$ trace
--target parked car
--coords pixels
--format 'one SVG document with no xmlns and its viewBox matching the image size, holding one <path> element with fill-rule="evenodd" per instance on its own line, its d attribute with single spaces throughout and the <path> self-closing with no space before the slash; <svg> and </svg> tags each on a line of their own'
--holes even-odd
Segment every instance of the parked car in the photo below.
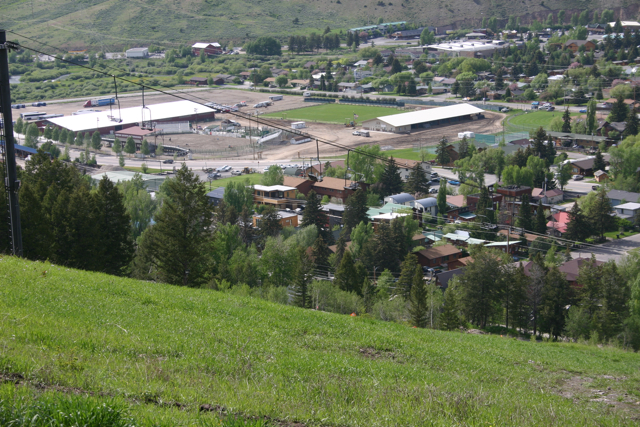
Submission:
<svg viewBox="0 0 640 427">
<path fill-rule="evenodd" d="M 227 165 L 226 165 L 221 168 L 219 168 L 219 171 L 223 172 L 227 172 L 227 171 L 231 170 L 231 167 Z"/>
<path fill-rule="evenodd" d="M 572 178 L 577 181 L 578 180 L 582 180 L 584 177 L 581 175 L 573 175 Z"/>
<path fill-rule="evenodd" d="M 432 180 L 434 178 L 439 177 L 439 174 L 435 172 L 432 172 L 431 175 Z"/>
<path fill-rule="evenodd" d="M 356 130 L 352 132 L 352 135 L 356 136 L 360 136 L 360 132 Z"/>
<path fill-rule="evenodd" d="M 238 176 L 242 174 L 242 172 L 238 170 L 235 170 L 231 172 L 231 175 L 234 176 Z"/>
<path fill-rule="evenodd" d="M 504 107 L 506 108 L 502 108 L 500 111 L 504 113 L 511 111 L 509 110 L 511 109 Z"/>
<path fill-rule="evenodd" d="M 165 164 L 171 164 L 173 163 L 173 159 L 167 159 L 162 162 Z"/>
<path fill-rule="evenodd" d="M 551 112 L 549 111 L 554 111 L 555 109 L 555 107 L 551 106 L 549 107 L 548 108 L 547 106 L 546 111 Z"/>
<path fill-rule="evenodd" d="M 460 184 L 460 182 L 456 180 L 449 180 L 448 182 L 449 184 L 459 186 Z"/>
<path fill-rule="evenodd" d="M 580 109 L 579 112 L 582 113 L 587 113 L 587 109 Z"/>
<path fill-rule="evenodd" d="M 212 173 L 208 174 L 208 178 L 209 180 L 213 180 L 217 179 L 221 177 L 221 174 L 216 172 L 217 173 Z"/>
<path fill-rule="evenodd" d="M 600 187 L 599 185 L 593 185 L 592 188 L 593 191 L 598 191 Z"/>
<path fill-rule="evenodd" d="M 434 194 L 438 193 L 438 189 L 432 188 L 429 190 L 429 194 Z"/>
</svg>

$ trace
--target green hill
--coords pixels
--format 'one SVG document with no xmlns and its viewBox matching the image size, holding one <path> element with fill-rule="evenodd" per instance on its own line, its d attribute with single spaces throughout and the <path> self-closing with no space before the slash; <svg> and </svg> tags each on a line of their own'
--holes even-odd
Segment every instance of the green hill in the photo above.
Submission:
<svg viewBox="0 0 640 427">
<path fill-rule="evenodd" d="M 343 426 L 473 425 L 636 425 L 640 416 L 640 355 L 609 348 L 569 344 L 535 343 L 493 336 L 414 329 L 403 325 L 300 309 L 207 290 L 176 287 L 72 270 L 60 266 L 30 262 L 5 256 L 0 261 L 0 387 L 0 418 L 16 408 L 56 396 L 93 396 L 93 400 L 124 404 L 137 425 L 209 425 L 215 414 L 198 411 L 203 405 L 230 413 L 318 425 Z M 281 421 L 273 425 L 293 425 Z"/>
<path fill-rule="evenodd" d="M 638 10 L 638 1 L 611 0 L 604 5 L 596 0 L 579 1 L 551 0 L 545 2 L 534 0 L 515 2 L 504 0 L 451 0 L 447 2 L 436 0 L 398 0 L 394 1 L 356 0 L 292 0 L 285 2 L 273 0 L 129 0 L 58 0 L 50 2 L 43 1 L 5 0 L 0 6 L 0 28 L 8 28 L 45 42 L 72 48 L 95 46 L 113 52 L 117 47 L 157 44 L 169 47 L 175 44 L 189 44 L 196 41 L 232 41 L 237 44 L 262 35 L 273 35 L 284 38 L 290 34 L 307 32 L 311 29 L 322 31 L 327 26 L 337 29 L 355 27 L 377 22 L 380 17 L 386 22 L 405 20 L 440 27 L 449 25 L 453 28 L 479 26 L 483 17 L 505 19 L 510 15 L 521 16 L 524 25 L 533 18 L 546 18 L 551 11 L 566 10 L 567 15 L 588 9 L 601 10 L 605 7 L 618 12 L 622 6 L 625 19 L 634 17 Z M 296 17 L 300 24 L 291 24 Z"/>
</svg>

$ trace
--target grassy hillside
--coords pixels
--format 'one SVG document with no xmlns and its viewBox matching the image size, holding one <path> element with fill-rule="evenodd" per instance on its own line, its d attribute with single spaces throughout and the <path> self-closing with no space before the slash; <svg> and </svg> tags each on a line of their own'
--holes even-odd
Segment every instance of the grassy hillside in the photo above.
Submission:
<svg viewBox="0 0 640 427">
<path fill-rule="evenodd" d="M 137 425 L 212 425 L 213 413 L 197 411 L 204 404 L 229 413 L 300 422 L 306 425 L 354 426 L 461 425 L 636 425 L 640 416 L 640 355 L 614 349 L 591 346 L 526 342 L 506 338 L 414 329 L 403 325 L 300 309 L 206 290 L 188 289 L 71 270 L 63 267 L 5 257 L 0 260 L 0 372 L 0 417 L 15 399 L 17 407 L 61 395 L 94 396 L 89 399 L 125 405 Z"/>
<path fill-rule="evenodd" d="M 317 0 L 313 1 L 293 0 L 284 3 L 276 0 L 129 0 L 58 0 L 51 2 L 43 0 L 4 0 L 0 6 L 0 28 L 9 28 L 44 41 L 71 47 L 80 47 L 88 45 L 101 46 L 110 51 L 115 46 L 130 46 L 154 44 L 168 45 L 201 41 L 232 40 L 237 43 L 262 35 L 286 36 L 292 33 L 308 31 L 309 27 L 321 31 L 327 26 L 334 28 L 347 28 L 377 22 L 380 17 L 387 22 L 404 20 L 436 26 L 450 25 L 468 27 L 480 24 L 482 17 L 506 18 L 510 15 L 523 16 L 522 23 L 527 24 L 532 17 L 546 17 L 550 11 L 565 10 L 569 13 L 580 12 L 585 9 L 612 9 L 617 12 L 622 5 L 626 8 L 625 18 L 634 18 L 638 10 L 638 1 L 611 0 L 605 4 L 597 0 L 570 1 L 562 0 L 512 2 L 505 0 L 453 0 L 446 2 L 435 0 L 401 0 L 380 2 L 372 0 Z M 299 18 L 299 25 L 291 25 L 294 18 Z"/>
</svg>

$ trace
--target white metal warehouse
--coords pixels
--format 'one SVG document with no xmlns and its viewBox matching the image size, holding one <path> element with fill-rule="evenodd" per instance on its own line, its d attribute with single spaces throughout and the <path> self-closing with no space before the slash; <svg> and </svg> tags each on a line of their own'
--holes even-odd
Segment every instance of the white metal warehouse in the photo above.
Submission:
<svg viewBox="0 0 640 427">
<path fill-rule="evenodd" d="M 483 117 L 484 110 L 469 104 L 458 104 L 450 106 L 428 109 L 380 117 L 362 122 L 363 129 L 377 131 L 382 131 L 398 133 L 409 133 L 412 129 L 425 128 L 433 126 L 447 124 L 451 124 L 467 120 L 476 120 Z"/>
</svg>

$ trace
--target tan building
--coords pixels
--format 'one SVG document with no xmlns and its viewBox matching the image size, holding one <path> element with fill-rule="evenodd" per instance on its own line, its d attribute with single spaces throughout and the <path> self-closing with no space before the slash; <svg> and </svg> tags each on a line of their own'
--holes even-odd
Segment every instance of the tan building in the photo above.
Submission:
<svg viewBox="0 0 640 427">
<path fill-rule="evenodd" d="M 296 193 L 296 188 L 283 185 L 266 186 L 260 185 L 254 185 L 254 198 L 255 204 L 274 206 L 276 209 L 283 210 L 287 208 L 294 209 L 298 207 L 303 201 L 295 199 Z"/>
<path fill-rule="evenodd" d="M 289 227 L 298 227 L 298 214 L 293 212 L 279 211 L 277 213 L 279 220 L 280 224 L 282 228 Z M 260 223 L 263 215 L 254 215 L 253 218 L 253 226 L 257 228 L 260 227 Z"/>
</svg>

